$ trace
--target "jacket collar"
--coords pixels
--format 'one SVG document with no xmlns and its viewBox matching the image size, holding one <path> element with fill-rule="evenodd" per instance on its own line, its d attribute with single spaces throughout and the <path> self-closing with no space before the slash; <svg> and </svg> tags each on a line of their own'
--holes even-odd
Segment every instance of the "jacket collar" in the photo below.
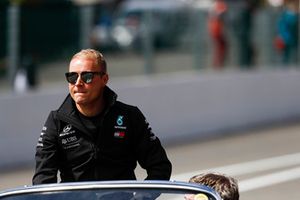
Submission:
<svg viewBox="0 0 300 200">
<path fill-rule="evenodd" d="M 69 93 L 61 105 L 58 110 L 58 113 L 65 115 L 72 118 L 76 116 L 76 107 L 75 103 L 70 94 Z M 117 94 L 107 86 L 105 86 L 103 96 L 104 94 L 104 98 L 107 103 L 106 109 L 108 109 L 115 104 L 115 103 L 117 99 Z"/>
</svg>

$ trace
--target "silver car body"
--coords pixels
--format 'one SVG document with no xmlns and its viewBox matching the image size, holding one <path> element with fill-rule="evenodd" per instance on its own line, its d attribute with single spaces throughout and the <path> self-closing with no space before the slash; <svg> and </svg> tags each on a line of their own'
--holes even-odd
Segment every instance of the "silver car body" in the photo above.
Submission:
<svg viewBox="0 0 300 200">
<path fill-rule="evenodd" d="M 0 193 L 0 200 L 28 200 L 26 199 L 35 200 L 55 200 L 59 199 L 68 200 L 107 200 L 107 199 L 111 200 L 115 199 L 122 200 L 132 200 L 136 199 L 141 200 L 150 200 L 154 199 L 171 200 L 184 200 L 185 194 L 194 194 L 198 196 L 197 200 L 221 200 L 220 196 L 213 190 L 208 187 L 201 185 L 183 182 L 169 181 L 100 181 L 98 182 L 81 182 L 69 183 L 47 184 L 32 186 L 26 186 L 18 188 L 6 190 Z"/>
</svg>

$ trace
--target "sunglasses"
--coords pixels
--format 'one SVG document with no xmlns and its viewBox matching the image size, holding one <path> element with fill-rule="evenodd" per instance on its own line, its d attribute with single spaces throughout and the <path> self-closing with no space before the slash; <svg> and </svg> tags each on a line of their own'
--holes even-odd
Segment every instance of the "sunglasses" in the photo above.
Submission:
<svg viewBox="0 0 300 200">
<path fill-rule="evenodd" d="M 69 72 L 65 73 L 65 75 L 67 82 L 71 84 L 75 84 L 76 83 L 79 76 L 80 75 L 82 81 L 87 84 L 91 83 L 95 75 L 99 75 L 102 76 L 106 73 L 104 72 L 95 72 L 89 71 L 85 71 L 80 73 L 74 72 Z"/>
</svg>

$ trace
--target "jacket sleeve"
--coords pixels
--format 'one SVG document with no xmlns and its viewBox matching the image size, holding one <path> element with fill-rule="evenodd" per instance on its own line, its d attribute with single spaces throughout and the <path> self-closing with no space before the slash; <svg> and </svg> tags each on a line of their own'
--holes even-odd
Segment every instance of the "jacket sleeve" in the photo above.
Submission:
<svg viewBox="0 0 300 200">
<path fill-rule="evenodd" d="M 135 152 L 137 156 L 139 164 L 143 168 L 147 171 L 147 175 L 146 180 L 169 180 L 171 175 L 172 167 L 171 163 L 168 158 L 166 152 L 161 143 L 158 137 L 153 133 L 151 128 L 149 124 L 142 113 L 138 108 L 135 115 L 136 119 L 135 124 L 135 138 L 136 136 Z"/>
<path fill-rule="evenodd" d="M 57 130 L 54 118 L 54 112 L 51 112 L 48 117 L 44 126 L 42 129 L 36 148 L 35 160 L 36 162 L 35 172 L 32 181 L 33 185 L 47 183 L 56 183 L 57 181 L 58 164 L 57 139 Z"/>
</svg>

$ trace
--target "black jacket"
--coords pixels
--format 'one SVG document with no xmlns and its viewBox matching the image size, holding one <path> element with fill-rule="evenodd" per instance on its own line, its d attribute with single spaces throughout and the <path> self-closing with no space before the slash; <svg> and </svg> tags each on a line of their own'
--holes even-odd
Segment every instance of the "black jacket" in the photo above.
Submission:
<svg viewBox="0 0 300 200">
<path fill-rule="evenodd" d="M 153 133 L 149 125 L 140 110 L 136 107 L 124 104 L 116 100 L 118 96 L 106 86 L 104 93 L 105 98 L 108 103 L 103 115 L 99 121 L 99 131 L 93 135 L 82 123 L 78 114 L 75 104 L 69 94 L 58 110 L 51 111 L 41 133 L 36 149 L 36 170 L 33 179 L 33 184 L 52 183 L 57 182 L 57 172 L 60 170 L 61 182 L 83 181 L 104 180 L 136 180 L 134 172 L 138 161 L 141 167 L 146 169 L 148 175 L 145 179 L 156 180 L 169 180 L 171 173 L 171 164 L 167 157 L 166 153 L 159 140 Z"/>
</svg>

